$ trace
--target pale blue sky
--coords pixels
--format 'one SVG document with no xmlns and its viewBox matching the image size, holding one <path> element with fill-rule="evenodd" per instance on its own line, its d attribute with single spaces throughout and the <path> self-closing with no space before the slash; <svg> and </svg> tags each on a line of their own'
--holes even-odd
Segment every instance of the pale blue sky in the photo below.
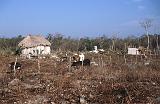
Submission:
<svg viewBox="0 0 160 104">
<path fill-rule="evenodd" d="M 81 37 L 86 36 L 93 37 L 105 34 L 108 36 L 112 36 L 114 34 L 118 33 L 118 37 L 124 37 L 130 35 L 140 35 L 144 33 L 144 29 L 140 27 L 139 22 L 145 18 L 149 18 L 153 19 L 153 25 L 149 32 L 160 32 L 160 9 L 159 4 L 160 6 L 160 0 L 0 0 L 0 36 L 4 36 L 11 37 L 19 35 L 36 34 L 42 34 L 46 35 L 48 33 L 54 33 L 58 32 L 66 36 L 77 37 Z"/>
</svg>

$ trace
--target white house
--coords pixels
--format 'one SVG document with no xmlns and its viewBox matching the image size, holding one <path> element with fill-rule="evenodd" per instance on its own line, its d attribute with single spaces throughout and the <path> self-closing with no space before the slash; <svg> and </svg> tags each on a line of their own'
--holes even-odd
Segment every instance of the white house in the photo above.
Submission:
<svg viewBox="0 0 160 104">
<path fill-rule="evenodd" d="M 28 36 L 21 41 L 18 45 L 22 50 L 22 52 L 21 50 L 22 55 L 27 55 L 25 56 L 30 55 L 35 55 L 33 56 L 41 55 L 45 55 L 50 54 L 50 50 L 51 52 L 50 48 L 51 44 L 48 40 L 43 37 L 39 35 L 33 36 L 30 35 Z"/>
<path fill-rule="evenodd" d="M 139 50 L 138 52 L 138 48 L 128 48 L 128 54 L 133 55 L 140 55 Z"/>
</svg>

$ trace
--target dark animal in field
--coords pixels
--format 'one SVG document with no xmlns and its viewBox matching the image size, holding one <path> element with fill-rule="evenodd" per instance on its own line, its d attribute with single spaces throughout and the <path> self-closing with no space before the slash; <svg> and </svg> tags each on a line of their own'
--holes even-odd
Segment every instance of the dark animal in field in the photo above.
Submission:
<svg viewBox="0 0 160 104">
<path fill-rule="evenodd" d="M 15 62 L 11 62 L 10 64 L 9 62 L 9 66 L 12 72 L 14 69 L 14 64 L 15 66 L 16 71 L 17 70 L 21 70 L 22 65 L 18 62 L 17 61 L 15 65 Z"/>
<path fill-rule="evenodd" d="M 83 62 L 83 66 L 90 66 L 90 60 L 88 59 L 84 59 Z M 82 66 L 82 61 L 78 61 L 76 62 L 72 62 L 72 65 L 70 66 Z"/>
<path fill-rule="evenodd" d="M 116 100 L 115 98 L 116 103 L 121 104 L 122 104 L 126 101 L 126 97 L 128 97 L 128 92 L 126 88 L 120 88 L 118 89 L 114 89 L 112 92 L 112 94 L 115 96 Z"/>
</svg>

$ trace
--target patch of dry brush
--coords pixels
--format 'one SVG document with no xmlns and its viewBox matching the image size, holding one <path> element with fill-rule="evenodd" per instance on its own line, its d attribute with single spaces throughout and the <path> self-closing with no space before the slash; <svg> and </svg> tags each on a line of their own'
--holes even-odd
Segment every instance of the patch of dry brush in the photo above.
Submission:
<svg viewBox="0 0 160 104">
<path fill-rule="evenodd" d="M 87 103 L 92 104 L 101 104 L 126 103 L 130 104 L 135 103 L 156 103 L 160 98 L 160 67 L 158 63 L 157 63 L 160 59 L 152 60 L 151 64 L 147 66 L 139 64 L 119 63 L 115 61 L 114 63 L 107 63 L 100 67 L 98 66 L 85 67 L 77 69 L 72 69 L 72 71 L 69 71 L 68 62 L 58 62 L 52 59 L 40 59 L 40 73 L 38 73 L 38 69 L 37 60 L 27 60 L 21 59 L 17 60 L 23 64 L 22 71 L 16 73 L 16 77 L 11 73 L 5 73 L 8 69 L 7 65 L 9 62 L 14 60 L 14 57 L 0 57 L 0 63 L 1 67 L 0 72 L 0 103 L 5 104 L 11 104 L 14 102 L 17 104 L 61 104 L 78 104 L 82 103 L 87 104 Z M 103 57 L 104 61 L 105 63 L 105 59 Z"/>
</svg>

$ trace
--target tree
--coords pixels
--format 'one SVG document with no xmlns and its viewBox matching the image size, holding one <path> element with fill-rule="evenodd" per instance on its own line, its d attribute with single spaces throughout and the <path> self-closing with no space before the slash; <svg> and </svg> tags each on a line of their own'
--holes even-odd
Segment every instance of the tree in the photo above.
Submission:
<svg viewBox="0 0 160 104">
<path fill-rule="evenodd" d="M 156 38 L 157 48 L 159 51 L 159 35 L 156 35 Z"/>
<path fill-rule="evenodd" d="M 151 48 L 150 47 L 150 42 L 149 33 L 149 29 L 152 25 L 152 20 L 147 18 L 148 19 L 146 19 L 141 22 L 140 21 L 140 25 L 144 28 L 148 39 L 148 42 L 147 49 Z"/>
<path fill-rule="evenodd" d="M 112 48 L 111 46 L 112 51 L 115 51 L 116 50 L 116 46 L 117 36 L 119 33 L 114 33 L 112 36 Z"/>
<path fill-rule="evenodd" d="M 92 42 L 90 38 L 88 37 L 84 37 L 86 38 L 81 38 L 79 41 L 79 49 L 77 50 L 82 51 L 91 51 L 92 49 Z"/>
<path fill-rule="evenodd" d="M 63 36 L 63 35 L 59 33 L 54 33 L 56 34 L 48 34 L 48 36 L 46 37 L 51 43 L 51 49 L 54 50 L 61 50 L 61 46 L 63 42 L 64 37 Z"/>
</svg>

